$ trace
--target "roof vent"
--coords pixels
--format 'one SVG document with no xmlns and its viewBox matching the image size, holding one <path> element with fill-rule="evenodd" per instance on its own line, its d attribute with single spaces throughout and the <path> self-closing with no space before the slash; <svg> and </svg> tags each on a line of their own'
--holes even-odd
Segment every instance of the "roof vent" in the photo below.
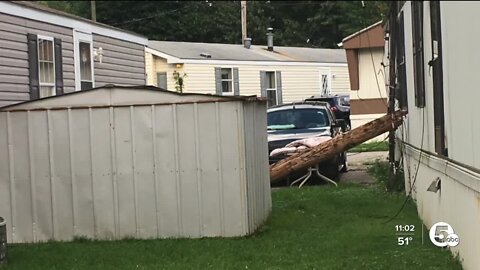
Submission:
<svg viewBox="0 0 480 270">
<path fill-rule="evenodd" d="M 211 58 L 211 54 L 203 52 L 199 54 L 201 55 L 200 56 L 204 57 L 205 58 Z"/>
<path fill-rule="evenodd" d="M 244 41 L 244 48 L 249 49 L 250 49 L 252 40 L 251 38 L 245 38 Z"/>
<path fill-rule="evenodd" d="M 273 28 L 269 27 L 267 30 L 267 35 L 266 33 L 267 39 L 267 50 L 270 51 L 274 51 L 273 38 Z"/>
</svg>

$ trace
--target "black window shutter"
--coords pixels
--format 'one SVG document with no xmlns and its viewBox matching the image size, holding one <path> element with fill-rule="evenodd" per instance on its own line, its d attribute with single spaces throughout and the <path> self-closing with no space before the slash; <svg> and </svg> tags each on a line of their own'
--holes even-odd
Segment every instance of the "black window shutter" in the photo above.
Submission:
<svg viewBox="0 0 480 270">
<path fill-rule="evenodd" d="M 260 87 L 261 97 L 265 97 L 267 96 L 266 89 L 266 71 L 260 71 Z"/>
<path fill-rule="evenodd" d="M 236 96 L 240 95 L 239 91 L 239 69 L 237 68 L 233 68 L 233 72 L 234 88 L 234 95 Z"/>
<path fill-rule="evenodd" d="M 407 81 L 406 74 L 405 49 L 404 18 L 404 14 L 402 10 L 397 21 L 398 40 L 396 64 L 397 66 L 397 88 L 395 92 L 396 99 L 398 99 L 400 108 L 404 109 L 408 109 L 408 104 L 406 83 Z"/>
<path fill-rule="evenodd" d="M 37 35 L 33 34 L 27 34 L 28 50 L 29 73 L 29 80 L 30 100 L 39 99 L 39 83 L 38 60 L 38 46 Z"/>
<path fill-rule="evenodd" d="M 276 82 L 277 96 L 277 100 L 278 104 L 283 104 L 282 84 L 281 72 L 282 71 L 276 71 Z"/>
<path fill-rule="evenodd" d="M 62 95 L 64 92 L 63 75 L 62 46 L 61 39 L 57 38 L 54 38 L 55 66 L 55 83 L 56 95 Z"/>
<path fill-rule="evenodd" d="M 220 67 L 216 67 L 214 68 L 215 76 L 215 83 L 216 93 L 217 95 L 221 95 L 223 94 L 222 87 L 221 73 L 221 69 Z"/>
<path fill-rule="evenodd" d="M 413 53 L 414 63 L 413 67 L 414 71 L 414 79 L 415 101 L 415 105 L 418 107 L 425 107 L 425 96 L 424 73 L 424 67 L 423 44 L 423 1 L 412 1 L 412 12 L 413 20 L 412 18 L 413 49 Z"/>
</svg>

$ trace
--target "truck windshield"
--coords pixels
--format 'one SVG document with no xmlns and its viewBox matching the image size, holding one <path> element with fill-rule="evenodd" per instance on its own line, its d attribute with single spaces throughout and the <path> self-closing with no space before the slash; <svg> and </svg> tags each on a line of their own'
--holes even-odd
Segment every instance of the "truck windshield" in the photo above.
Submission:
<svg viewBox="0 0 480 270">
<path fill-rule="evenodd" d="M 267 116 L 268 128 L 270 130 L 295 129 L 301 129 L 316 128 L 325 127 L 329 125 L 327 113 L 326 109 L 289 109 L 285 110 L 281 110 L 277 111 L 269 112 Z"/>
</svg>

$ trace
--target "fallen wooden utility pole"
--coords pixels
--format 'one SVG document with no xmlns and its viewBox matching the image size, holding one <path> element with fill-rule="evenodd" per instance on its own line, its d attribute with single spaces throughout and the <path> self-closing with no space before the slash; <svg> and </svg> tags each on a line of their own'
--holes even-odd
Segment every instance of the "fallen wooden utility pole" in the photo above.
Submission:
<svg viewBox="0 0 480 270">
<path fill-rule="evenodd" d="M 339 153 L 347 150 L 357 145 L 386 132 L 391 130 L 395 130 L 402 122 L 402 117 L 408 113 L 405 111 L 398 111 L 393 114 L 389 114 L 361 126 L 314 147 L 284 159 L 270 166 L 270 180 L 272 184 L 282 179 L 291 173 L 300 170 L 306 169 L 330 158 Z"/>
</svg>

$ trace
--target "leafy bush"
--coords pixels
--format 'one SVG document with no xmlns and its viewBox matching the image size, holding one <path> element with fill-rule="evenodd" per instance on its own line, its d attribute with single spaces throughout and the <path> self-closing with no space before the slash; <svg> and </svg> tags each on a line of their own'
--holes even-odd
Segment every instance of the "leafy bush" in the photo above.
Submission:
<svg viewBox="0 0 480 270">
<path fill-rule="evenodd" d="M 389 163 L 384 161 L 377 160 L 372 164 L 368 167 L 368 173 L 375 177 L 380 184 L 387 190 L 397 192 L 401 192 L 405 190 L 404 181 L 404 175 L 403 170 L 397 170 L 397 171 L 394 177 L 394 180 L 391 187 L 388 187 L 390 171 L 390 167 Z"/>
</svg>

